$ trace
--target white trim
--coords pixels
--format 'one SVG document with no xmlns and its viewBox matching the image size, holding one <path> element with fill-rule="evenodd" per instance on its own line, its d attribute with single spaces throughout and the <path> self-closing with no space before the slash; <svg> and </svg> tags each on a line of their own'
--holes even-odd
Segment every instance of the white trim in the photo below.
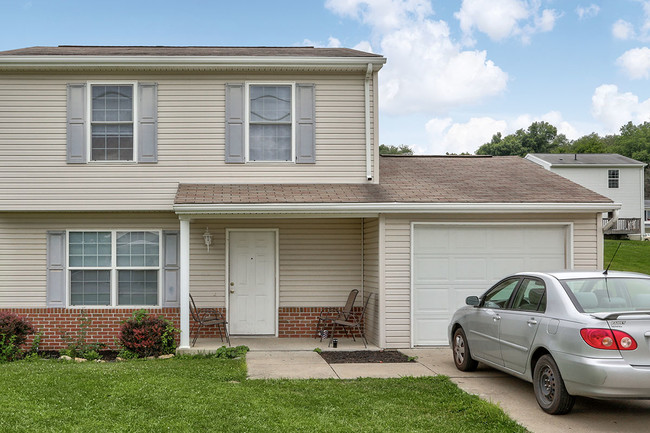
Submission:
<svg viewBox="0 0 650 433">
<path fill-rule="evenodd" d="M 364 84 L 364 109 L 365 131 L 366 157 L 366 176 L 369 181 L 373 179 L 371 160 L 372 154 L 371 132 L 370 111 L 370 86 L 369 82 L 373 72 L 373 67 L 372 63 L 368 63 Z"/>
<path fill-rule="evenodd" d="M 385 285 L 386 279 L 385 272 L 386 250 L 386 218 L 383 214 L 378 217 L 378 289 L 379 341 L 379 347 L 383 349 L 387 347 L 386 324 L 386 289 Z"/>
<path fill-rule="evenodd" d="M 190 280 L 190 246 L 191 228 L 189 219 L 180 218 L 180 225 L 179 241 L 180 251 L 180 285 L 179 289 L 180 315 L 180 330 L 181 328 L 179 349 L 190 349 L 190 322 L 189 318 L 190 314 L 189 308 Z"/>
<path fill-rule="evenodd" d="M 89 309 L 109 309 L 113 308 L 132 309 L 139 309 L 162 308 L 162 273 L 163 269 L 161 257 L 164 252 L 162 250 L 162 229 L 105 229 L 81 228 L 79 229 L 66 229 L 66 246 L 65 269 L 66 297 L 66 308 Z M 122 267 L 117 267 L 117 232 L 154 232 L 158 234 L 159 243 L 158 260 L 158 266 Z M 105 267 L 99 266 L 93 267 L 88 267 L 70 266 L 69 262 L 70 252 L 69 243 L 70 245 L 69 237 L 72 232 L 76 233 L 99 232 L 111 232 L 111 267 Z M 156 305 L 118 305 L 118 287 L 117 274 L 118 270 L 158 270 L 157 285 L 157 299 L 158 301 Z M 110 305 L 71 305 L 71 287 L 70 272 L 76 270 L 104 270 L 110 272 Z"/>
<path fill-rule="evenodd" d="M 410 342 L 409 343 L 411 348 L 427 346 L 415 345 L 414 338 L 414 277 L 414 234 L 416 226 L 425 226 L 468 227 L 472 226 L 491 227 L 552 227 L 565 227 L 565 241 L 564 243 L 565 265 L 569 269 L 574 269 L 574 223 L 569 221 L 563 222 L 533 222 L 525 221 L 521 222 L 515 221 L 491 222 L 445 222 L 423 221 L 410 221 L 410 253 L 409 258 L 410 264 L 409 278 L 410 282 L 409 307 L 410 312 L 409 323 Z M 485 287 L 486 290 L 490 287 Z"/>
<path fill-rule="evenodd" d="M 567 212 L 567 213 L 608 212 L 621 207 L 621 203 L 270 203 L 266 204 L 179 204 L 172 206 L 177 215 L 230 214 L 267 214 L 280 213 L 289 214 L 312 213 L 330 214 L 371 213 L 499 213 L 525 213 L 529 212 L 544 213 Z"/>
<path fill-rule="evenodd" d="M 295 96 L 296 82 L 292 81 L 246 81 L 244 88 L 244 127 L 245 163 L 257 164 L 260 163 L 283 164 L 295 164 L 296 156 L 296 105 Z M 291 161 L 276 160 L 270 160 L 250 161 L 249 154 L 250 113 L 250 86 L 291 86 Z"/>
<path fill-rule="evenodd" d="M 274 243 L 275 251 L 275 324 L 274 337 L 279 337 L 279 304 L 280 300 L 279 295 L 280 282 L 279 241 L 279 228 L 225 228 L 225 304 L 227 320 L 230 322 L 230 305 L 229 296 L 230 274 L 230 232 L 271 232 L 275 233 Z"/>
</svg>

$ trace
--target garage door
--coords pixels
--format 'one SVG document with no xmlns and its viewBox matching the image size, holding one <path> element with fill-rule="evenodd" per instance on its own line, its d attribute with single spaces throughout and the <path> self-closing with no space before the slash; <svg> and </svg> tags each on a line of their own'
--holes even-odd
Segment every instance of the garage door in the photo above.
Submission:
<svg viewBox="0 0 650 433">
<path fill-rule="evenodd" d="M 510 273 L 522 271 L 540 271 L 564 269 L 568 267 L 567 254 L 567 225 L 524 225 L 520 226 L 506 225 L 460 225 L 420 224 L 414 223 L 413 228 L 412 257 L 412 292 L 413 296 L 412 311 L 412 336 L 414 345 L 444 345 L 448 343 L 446 331 L 453 312 L 464 303 L 466 296 L 481 294 L 494 283 Z"/>
</svg>

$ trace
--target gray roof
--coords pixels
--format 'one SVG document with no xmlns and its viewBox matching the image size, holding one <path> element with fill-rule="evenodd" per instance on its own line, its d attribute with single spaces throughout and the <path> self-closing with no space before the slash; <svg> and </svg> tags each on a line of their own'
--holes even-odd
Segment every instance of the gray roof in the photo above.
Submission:
<svg viewBox="0 0 650 433">
<path fill-rule="evenodd" d="M 56 47 L 40 46 L 30 47 L 5 51 L 0 51 L 0 56 L 118 56 L 192 56 L 243 57 L 249 56 L 256 57 L 341 57 L 345 58 L 356 57 L 382 57 L 381 55 L 345 48 L 317 48 L 309 46 L 305 47 L 235 47 L 213 46 L 89 46 L 61 45 Z"/>
<path fill-rule="evenodd" d="M 175 199 L 175 204 L 251 204 L 274 203 L 613 203 L 610 199 L 585 188 L 534 163 L 516 156 L 491 157 L 435 156 L 381 156 L 380 161 L 380 184 L 180 184 Z"/>
<path fill-rule="evenodd" d="M 534 156 L 553 165 L 644 165 L 644 163 L 618 154 L 547 154 L 535 153 L 530 155 Z"/>
</svg>

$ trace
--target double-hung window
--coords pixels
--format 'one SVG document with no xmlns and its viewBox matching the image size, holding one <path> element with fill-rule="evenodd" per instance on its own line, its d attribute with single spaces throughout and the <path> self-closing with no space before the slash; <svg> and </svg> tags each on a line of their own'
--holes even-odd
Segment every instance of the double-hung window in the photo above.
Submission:
<svg viewBox="0 0 650 433">
<path fill-rule="evenodd" d="M 90 84 L 91 105 L 91 144 L 90 161 L 134 161 L 134 134 L 135 130 L 134 119 L 134 84 Z"/>
<path fill-rule="evenodd" d="M 619 170 L 617 169 L 612 169 L 608 170 L 608 188 L 619 188 Z"/>
<path fill-rule="evenodd" d="M 68 239 L 69 306 L 159 306 L 160 254 L 160 231 L 69 231 Z"/>
<path fill-rule="evenodd" d="M 294 161 L 294 102 L 295 84 L 247 84 L 247 117 L 248 121 L 247 136 L 247 161 L 288 162 Z"/>
</svg>

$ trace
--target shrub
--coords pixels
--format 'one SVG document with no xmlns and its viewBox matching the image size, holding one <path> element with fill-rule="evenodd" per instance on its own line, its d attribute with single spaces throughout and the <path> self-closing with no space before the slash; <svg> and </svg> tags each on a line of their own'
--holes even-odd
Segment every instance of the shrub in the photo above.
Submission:
<svg viewBox="0 0 650 433">
<path fill-rule="evenodd" d="M 103 343 L 91 343 L 87 342 L 86 338 L 92 319 L 88 317 L 86 313 L 82 311 L 79 318 L 79 328 L 74 336 L 64 331 L 61 332 L 61 338 L 66 344 L 68 348 L 59 351 L 61 355 L 66 355 L 75 358 L 92 358 L 100 350 L 107 346 Z"/>
<path fill-rule="evenodd" d="M 14 313 L 6 311 L 0 311 L 0 362 L 12 361 L 19 358 L 21 354 L 21 346 L 25 343 L 27 336 L 34 333 L 34 328 L 25 318 L 21 317 Z"/>
<path fill-rule="evenodd" d="M 139 357 L 158 356 L 165 354 L 173 353 L 176 348 L 176 337 L 178 330 L 174 327 L 170 321 L 161 316 L 156 317 L 147 315 L 146 310 L 138 310 L 133 313 L 132 317 L 124 321 L 120 330 L 120 343 L 124 349 L 135 354 Z"/>
</svg>

